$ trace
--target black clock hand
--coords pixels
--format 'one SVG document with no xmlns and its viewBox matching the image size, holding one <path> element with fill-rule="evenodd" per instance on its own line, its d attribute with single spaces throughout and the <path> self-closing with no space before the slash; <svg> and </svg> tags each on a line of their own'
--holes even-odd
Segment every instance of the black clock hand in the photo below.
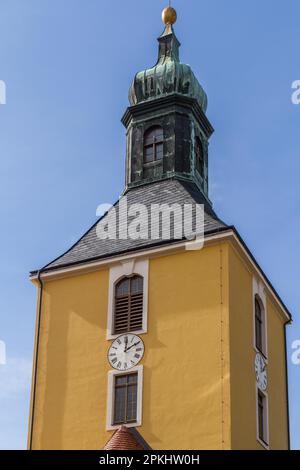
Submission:
<svg viewBox="0 0 300 470">
<path fill-rule="evenodd" d="M 132 348 L 138 345 L 139 343 L 140 345 L 140 341 L 138 341 L 138 342 L 133 344 L 133 345 L 126 349 L 126 353 L 127 352 Z"/>
<path fill-rule="evenodd" d="M 128 337 L 127 335 L 124 339 L 125 346 L 124 351 L 126 354 L 127 350 L 128 341 Z"/>
</svg>

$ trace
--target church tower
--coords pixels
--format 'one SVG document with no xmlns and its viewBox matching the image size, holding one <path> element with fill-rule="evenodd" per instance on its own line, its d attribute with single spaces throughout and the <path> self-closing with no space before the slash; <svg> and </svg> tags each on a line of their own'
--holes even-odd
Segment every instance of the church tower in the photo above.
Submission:
<svg viewBox="0 0 300 470">
<path fill-rule="evenodd" d="M 165 30 L 158 40 L 158 59 L 155 66 L 136 74 L 129 91 L 129 106 L 122 119 L 126 132 L 126 183 L 121 199 L 65 253 L 41 269 L 31 272 L 30 278 L 38 290 L 36 331 L 28 442 L 28 449 L 163 450 L 289 449 L 289 437 L 286 346 L 285 330 L 291 319 L 290 313 L 236 230 L 219 219 L 213 209 L 208 186 L 209 140 L 214 130 L 207 117 L 207 96 L 191 68 L 179 61 L 180 44 L 174 30 L 177 14 L 170 6 L 163 11 Z M 187 207 L 193 207 L 189 216 L 195 227 L 197 207 L 203 209 L 202 242 L 196 250 L 194 240 L 179 231 Z M 152 217 L 155 209 L 160 211 L 159 217 Z M 166 237 L 167 227 L 171 237 Z"/>
<path fill-rule="evenodd" d="M 207 96 L 190 67 L 180 62 L 179 55 L 180 44 L 176 36 L 171 23 L 167 23 L 164 31 L 158 40 L 159 44 L 158 61 L 154 67 L 136 74 L 129 92 L 130 106 L 127 110 L 122 120 L 127 130 L 127 159 L 126 186 L 130 188 L 169 178 L 176 178 L 182 181 L 193 182 L 207 199 L 208 197 L 208 141 L 212 133 L 213 129 L 206 116 L 207 102 Z"/>
</svg>

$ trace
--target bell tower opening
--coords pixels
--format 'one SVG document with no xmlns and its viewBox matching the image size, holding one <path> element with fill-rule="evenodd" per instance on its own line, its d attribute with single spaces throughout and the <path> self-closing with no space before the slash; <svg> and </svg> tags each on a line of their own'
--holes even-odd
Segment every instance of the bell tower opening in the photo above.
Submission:
<svg viewBox="0 0 300 470">
<path fill-rule="evenodd" d="M 196 164 L 196 168 L 201 178 L 204 179 L 204 154 L 202 145 L 201 141 L 199 137 L 196 137 L 195 142 L 195 152 Z"/>
<path fill-rule="evenodd" d="M 164 143 L 163 134 L 163 129 L 159 126 L 154 126 L 144 133 L 144 165 L 160 162 L 163 158 L 163 141 Z"/>
</svg>

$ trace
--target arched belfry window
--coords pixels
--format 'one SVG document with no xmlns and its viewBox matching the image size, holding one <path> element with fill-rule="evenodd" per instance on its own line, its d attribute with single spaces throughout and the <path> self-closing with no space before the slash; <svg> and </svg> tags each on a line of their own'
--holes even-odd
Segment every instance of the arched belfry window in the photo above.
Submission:
<svg viewBox="0 0 300 470">
<path fill-rule="evenodd" d="M 120 280 L 115 286 L 115 302 L 114 315 L 113 334 L 120 334 L 125 332 L 142 330 L 143 324 L 143 277 L 135 275 L 136 276 L 126 277 Z"/>
<path fill-rule="evenodd" d="M 145 164 L 154 162 L 159 161 L 163 159 L 163 144 L 164 140 L 163 129 L 159 126 L 155 126 L 146 131 L 144 137 L 144 162 Z"/>
<path fill-rule="evenodd" d="M 196 166 L 197 170 L 202 178 L 204 178 L 204 156 L 203 147 L 201 141 L 199 137 L 196 137 L 195 144 L 195 148 Z"/>
</svg>

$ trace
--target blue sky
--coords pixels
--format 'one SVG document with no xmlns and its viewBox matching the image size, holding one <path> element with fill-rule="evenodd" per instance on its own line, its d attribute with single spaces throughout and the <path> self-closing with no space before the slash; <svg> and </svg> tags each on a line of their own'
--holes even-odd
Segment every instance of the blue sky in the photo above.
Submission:
<svg viewBox="0 0 300 470">
<path fill-rule="evenodd" d="M 167 1 L 115 0 L 0 0 L 0 77 L 7 85 L 7 104 L 0 107 L 0 251 L 0 340 L 6 341 L 8 365 L 0 367 L 0 449 L 23 449 L 26 445 L 29 393 L 34 331 L 36 292 L 28 280 L 28 270 L 40 267 L 68 248 L 94 222 L 97 204 L 115 201 L 124 186 L 125 134 L 120 119 L 127 106 L 128 88 L 135 72 L 155 63 L 157 54 L 156 39 L 162 30 L 160 14 Z M 216 211 L 227 223 L 236 225 L 251 250 L 294 315 L 294 323 L 288 334 L 288 354 L 290 359 L 292 342 L 300 338 L 299 239 L 300 107 L 291 103 L 291 83 L 300 78 L 299 45 L 300 0 L 275 1 L 271 0 L 173 0 L 179 16 L 175 31 L 182 43 L 181 59 L 192 67 L 209 96 L 208 116 L 215 128 L 210 147 L 210 193 Z M 300 392 L 300 368 L 289 361 L 291 422 L 293 447 L 300 449 L 300 409 L 297 398 Z"/>
</svg>

